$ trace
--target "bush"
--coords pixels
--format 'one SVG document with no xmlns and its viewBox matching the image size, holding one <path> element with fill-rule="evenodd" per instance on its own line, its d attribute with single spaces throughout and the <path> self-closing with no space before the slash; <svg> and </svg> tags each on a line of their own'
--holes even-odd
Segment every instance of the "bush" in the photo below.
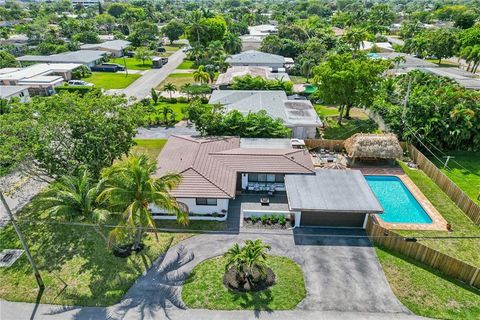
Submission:
<svg viewBox="0 0 480 320">
<path fill-rule="evenodd" d="M 55 91 L 58 93 L 62 92 L 75 92 L 83 96 L 84 95 L 94 89 L 96 88 L 89 86 L 70 86 L 66 85 L 64 86 L 59 86 L 55 87 Z"/>
<path fill-rule="evenodd" d="M 267 224 L 269 220 L 269 219 L 268 215 L 265 214 L 264 213 L 261 217 L 262 224 Z"/>
<path fill-rule="evenodd" d="M 176 97 L 176 102 L 181 103 L 187 103 L 189 102 L 188 98 L 181 96 L 177 98 Z M 207 102 L 209 101 L 205 102 L 205 103 L 209 103 Z"/>
<path fill-rule="evenodd" d="M 273 214 L 270 216 L 270 220 L 272 224 L 273 222 L 273 224 L 278 222 L 279 221 L 279 217 L 277 215 Z"/>
<path fill-rule="evenodd" d="M 86 66 L 83 65 L 77 68 L 72 71 L 72 79 L 76 79 L 76 80 L 88 77 L 92 75 L 92 73 L 90 69 Z"/>
<path fill-rule="evenodd" d="M 280 216 L 278 221 L 280 225 L 285 226 L 286 224 L 286 217 L 283 215 Z"/>
<path fill-rule="evenodd" d="M 254 215 L 250 217 L 252 223 L 254 223 L 254 224 L 259 221 L 260 217 L 259 217 L 255 215 Z"/>
</svg>

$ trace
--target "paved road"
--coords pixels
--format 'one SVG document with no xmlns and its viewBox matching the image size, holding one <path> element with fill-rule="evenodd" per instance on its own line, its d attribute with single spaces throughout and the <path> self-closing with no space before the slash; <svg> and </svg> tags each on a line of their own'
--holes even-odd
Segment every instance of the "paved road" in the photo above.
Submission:
<svg viewBox="0 0 480 320">
<path fill-rule="evenodd" d="M 199 235 L 184 241 L 169 250 L 166 255 L 159 258 L 148 272 L 137 280 L 119 304 L 106 308 L 83 308 L 40 305 L 36 311 L 33 304 L 17 303 L 1 301 L 1 319 L 29 319 L 35 310 L 35 319 L 234 319 L 282 319 L 286 320 L 319 319 L 423 319 L 411 314 L 396 298 L 391 290 L 372 247 L 367 238 L 352 238 L 351 235 L 363 235 L 364 231 L 347 231 L 343 234 L 337 233 L 335 237 L 317 237 L 333 232 L 325 229 L 301 229 L 301 233 L 289 231 L 277 233 L 266 233 L 261 235 L 244 233 L 236 235 Z M 181 286 L 194 266 L 204 260 L 222 254 L 232 243 L 255 238 L 261 238 L 272 246 L 272 254 L 288 256 L 300 264 L 304 272 L 308 296 L 293 311 L 236 311 L 232 312 L 197 309 L 186 309 L 181 299 Z"/>
<path fill-rule="evenodd" d="M 134 138 L 141 139 L 165 139 L 169 138 L 172 134 L 185 135 L 199 135 L 200 133 L 196 130 L 194 126 L 187 126 L 186 121 L 182 121 L 178 123 L 173 127 L 156 127 L 146 128 L 142 127 L 137 129 L 137 134 Z"/>
<path fill-rule="evenodd" d="M 182 62 L 186 55 L 180 49 L 169 57 L 169 62 L 160 69 L 155 69 L 149 70 L 143 74 L 143 76 L 136 80 L 131 85 L 117 93 L 124 94 L 128 97 L 134 97 L 138 99 L 142 99 L 150 94 L 151 88 L 158 86 L 161 82 L 167 78 L 169 74 L 173 72 Z"/>
</svg>

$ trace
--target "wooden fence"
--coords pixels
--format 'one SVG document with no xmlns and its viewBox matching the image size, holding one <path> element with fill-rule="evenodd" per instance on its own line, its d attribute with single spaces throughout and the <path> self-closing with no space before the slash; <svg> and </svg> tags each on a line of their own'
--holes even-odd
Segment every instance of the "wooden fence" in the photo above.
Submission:
<svg viewBox="0 0 480 320">
<path fill-rule="evenodd" d="M 367 234 L 374 243 L 400 253 L 423 263 L 431 267 L 440 271 L 446 275 L 452 277 L 479 289 L 480 289 L 480 268 L 471 265 L 426 246 L 418 242 L 406 242 L 404 237 L 390 230 L 383 228 L 376 223 L 373 218 L 369 217 L 366 228 Z"/>
<path fill-rule="evenodd" d="M 411 158 L 419 167 L 426 174 L 446 193 L 449 197 L 475 224 L 480 225 L 480 206 L 477 204 L 467 195 L 453 182 L 425 156 L 414 146 L 410 144 L 406 144 L 405 146 L 408 150 Z"/>
</svg>

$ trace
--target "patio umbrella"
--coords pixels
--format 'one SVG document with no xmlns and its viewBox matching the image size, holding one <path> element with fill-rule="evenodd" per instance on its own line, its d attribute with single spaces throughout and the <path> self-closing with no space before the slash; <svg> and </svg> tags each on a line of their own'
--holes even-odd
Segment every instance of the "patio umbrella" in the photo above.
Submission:
<svg viewBox="0 0 480 320">
<path fill-rule="evenodd" d="M 330 162 L 332 163 L 328 163 L 323 166 L 322 169 L 331 169 L 342 170 L 346 170 L 347 168 L 347 166 L 341 163 L 337 162 Z"/>
</svg>

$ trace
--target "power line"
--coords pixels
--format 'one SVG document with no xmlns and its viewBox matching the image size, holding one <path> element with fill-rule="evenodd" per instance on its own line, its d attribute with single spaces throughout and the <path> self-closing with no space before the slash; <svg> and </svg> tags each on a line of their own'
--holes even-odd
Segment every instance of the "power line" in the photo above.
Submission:
<svg viewBox="0 0 480 320">
<path fill-rule="evenodd" d="M 325 234 L 295 233 L 296 236 L 315 237 L 342 238 L 391 238 L 412 239 L 437 240 L 460 239 L 480 239 L 480 235 L 476 236 L 399 236 L 389 235 L 388 232 L 381 236 L 353 235 Z M 43 221 L 28 219 L 16 219 L 17 222 L 20 222 L 32 224 L 57 225 L 62 225 L 80 227 L 91 227 L 118 228 L 135 230 L 138 228 L 134 226 L 120 226 L 108 224 L 102 224 L 98 225 L 94 224 L 77 222 L 52 221 L 42 220 Z M 238 231 L 228 230 L 214 230 L 192 229 L 164 228 L 154 227 L 156 228 L 146 227 L 145 230 L 149 232 L 157 231 L 164 232 L 189 233 L 220 234 L 238 234 Z M 291 236 L 291 234 L 280 232 L 275 232 L 249 231 L 243 230 L 241 234 L 264 235 L 274 235 Z M 9 219 L 0 219 L 2 221 L 12 221 Z"/>
</svg>

